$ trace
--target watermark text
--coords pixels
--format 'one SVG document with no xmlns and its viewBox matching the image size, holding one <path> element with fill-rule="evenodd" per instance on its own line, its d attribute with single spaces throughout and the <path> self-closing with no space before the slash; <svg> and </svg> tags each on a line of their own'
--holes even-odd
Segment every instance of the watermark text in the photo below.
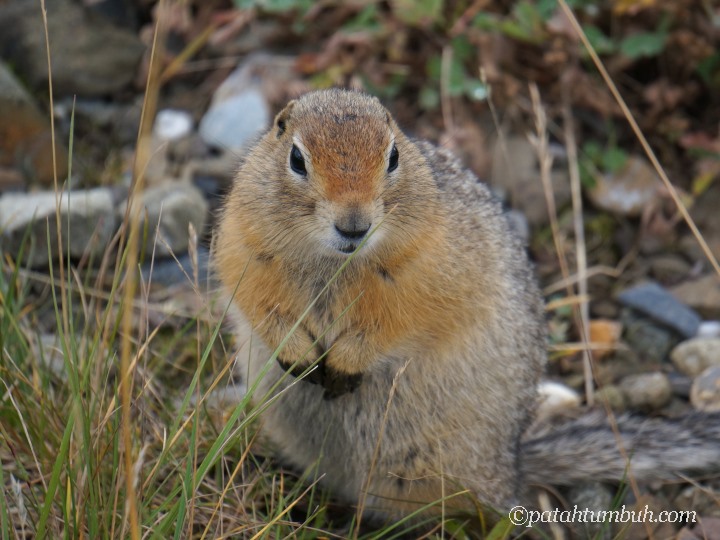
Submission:
<svg viewBox="0 0 720 540">
<path fill-rule="evenodd" d="M 615 510 L 593 510 L 586 508 L 579 508 L 576 504 L 572 509 L 536 510 L 529 510 L 522 506 L 516 506 L 509 511 L 509 519 L 514 525 L 530 527 L 540 523 L 593 523 L 597 522 L 620 523 L 696 523 L 696 511 L 687 511 L 665 510 L 657 512 L 649 509 L 647 505 L 642 510 L 628 510 L 625 505 Z"/>
</svg>

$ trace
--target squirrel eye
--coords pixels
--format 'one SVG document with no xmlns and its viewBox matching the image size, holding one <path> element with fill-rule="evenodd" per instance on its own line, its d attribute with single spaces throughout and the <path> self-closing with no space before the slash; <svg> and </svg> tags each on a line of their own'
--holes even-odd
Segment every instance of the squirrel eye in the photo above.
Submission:
<svg viewBox="0 0 720 540">
<path fill-rule="evenodd" d="M 306 176 L 307 172 L 304 159 L 302 153 L 296 145 L 293 145 L 290 154 L 290 166 L 293 171 L 298 174 L 302 176 Z"/>
<path fill-rule="evenodd" d="M 396 146 L 393 145 L 389 158 L 388 170 L 387 168 L 388 173 L 392 172 L 398 168 L 399 153 Z"/>
</svg>

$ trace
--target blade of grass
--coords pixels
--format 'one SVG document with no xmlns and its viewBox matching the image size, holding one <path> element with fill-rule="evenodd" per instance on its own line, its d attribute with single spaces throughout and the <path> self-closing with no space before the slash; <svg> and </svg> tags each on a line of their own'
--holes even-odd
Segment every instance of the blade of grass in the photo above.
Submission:
<svg viewBox="0 0 720 540">
<path fill-rule="evenodd" d="M 54 463 L 50 480 L 43 505 L 38 522 L 37 529 L 36 538 L 42 540 L 46 535 L 47 522 L 53 505 L 56 492 L 60 483 L 60 478 L 63 467 L 68 456 L 68 453 L 72 432 L 73 434 L 75 415 L 69 415 L 59 450 Z"/>
<path fill-rule="evenodd" d="M 256 540 L 263 537 L 264 533 L 277 524 L 283 516 L 287 514 L 315 485 L 315 483 L 313 483 L 304 490 L 299 497 L 297 497 L 284 508 L 280 513 L 275 516 L 257 533 L 251 537 L 251 540 Z"/>
<path fill-rule="evenodd" d="M 122 418 L 122 436 L 124 457 L 126 500 L 131 540 L 140 540 L 140 529 L 136 488 L 133 476 L 133 447 L 131 402 L 133 373 L 130 366 L 133 344 L 130 337 L 133 330 L 133 314 L 130 308 L 135 297 L 137 286 L 140 210 L 134 199 L 137 194 L 142 192 L 144 181 L 144 171 L 149 159 L 147 141 L 155 113 L 160 85 L 159 76 L 160 63 L 156 58 L 162 51 L 165 35 L 165 25 L 159 19 L 156 24 L 151 51 L 149 73 L 142 110 L 137 142 L 132 186 L 125 217 L 130 229 L 127 248 L 126 277 L 124 293 L 124 304 L 121 318 L 122 332 L 120 345 L 121 357 L 120 391 Z M 166 6 L 166 0 L 160 0 L 158 7 L 162 12 Z"/>
</svg>

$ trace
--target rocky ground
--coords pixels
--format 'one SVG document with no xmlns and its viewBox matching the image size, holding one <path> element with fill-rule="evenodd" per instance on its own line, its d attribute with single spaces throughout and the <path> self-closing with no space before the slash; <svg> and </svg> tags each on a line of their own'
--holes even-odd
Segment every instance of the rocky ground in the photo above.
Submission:
<svg viewBox="0 0 720 540">
<path fill-rule="evenodd" d="M 207 259 L 215 212 L 239 158 L 287 100 L 314 87 L 343 83 L 379 93 L 407 132 L 453 148 L 505 202 L 516 230 L 525 238 L 547 298 L 550 345 L 549 377 L 571 390 L 562 408 L 607 402 L 613 410 L 661 416 L 720 409 L 720 279 L 648 159 L 630 133 L 609 92 L 593 72 L 559 7 L 541 21 L 544 41 L 534 41 L 517 5 L 498 1 L 481 20 L 480 2 L 462 4 L 443 35 L 429 11 L 416 20 L 384 2 L 310 9 L 291 2 L 288 8 L 239 10 L 222 2 L 161 8 L 148 1 L 49 2 L 47 15 L 52 57 L 57 178 L 53 176 L 46 50 L 41 12 L 35 2 L 0 1 L 0 251 L 6 273 L 19 261 L 36 278 L 57 263 L 57 224 L 73 267 L 96 276 L 103 264 L 112 265 L 133 179 L 136 153 L 141 144 L 152 157 L 143 172 L 146 187 L 134 199 L 141 205 L 145 229 L 143 271 L 161 308 L 157 324 L 168 324 L 168 312 L 179 318 L 196 308 L 190 275 L 213 288 Z M 678 6 L 655 6 L 654 2 L 615 2 L 614 10 L 580 11 L 587 27 L 605 28 L 609 16 L 629 35 L 614 45 L 622 49 L 645 15 L 663 29 L 666 49 L 654 56 L 608 51 L 605 58 L 715 259 L 720 258 L 720 109 L 717 70 L 704 77 L 680 70 L 683 53 L 688 63 L 715 62 L 720 41 L 720 11 L 710 3 L 678 2 Z M 697 510 L 703 524 L 657 528 L 655 538 L 720 538 L 720 510 L 716 478 L 697 483 L 653 487 L 632 505 Z M 153 23 L 160 19 L 168 28 L 161 56 L 161 87 L 151 130 L 138 142 Z M 538 111 L 529 98 L 528 83 L 538 84 L 550 135 L 549 148 L 538 151 L 535 123 Z M 464 47 L 479 46 L 483 77 L 453 71 Z M 594 369 L 593 397 L 587 396 L 582 344 L 583 303 Z M 45 342 L 52 342 L 55 323 L 46 294 L 34 318 Z M 571 170 L 580 163 L 582 208 L 572 205 Z M 572 110 L 579 142 L 576 149 L 566 136 L 563 111 Z M 577 288 L 578 260 L 588 268 L 584 288 Z M 649 530 L 640 526 L 629 531 L 626 538 L 646 538 Z M 524 38 L 492 21 L 519 24 Z M 438 65 L 418 68 L 431 51 Z M 371 25 L 388 11 L 380 31 Z M 547 164 L 549 182 L 544 186 L 541 172 Z M 466 29 L 468 44 L 455 46 Z M 64 190 L 59 198 L 53 188 L 55 180 Z M 573 225 L 580 217 L 583 235 Z"/>
</svg>

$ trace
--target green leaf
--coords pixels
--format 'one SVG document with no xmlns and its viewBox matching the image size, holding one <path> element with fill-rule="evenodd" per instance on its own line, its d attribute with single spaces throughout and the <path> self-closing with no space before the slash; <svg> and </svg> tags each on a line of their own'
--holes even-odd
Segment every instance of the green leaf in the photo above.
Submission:
<svg viewBox="0 0 720 540">
<path fill-rule="evenodd" d="M 696 70 L 706 84 L 713 85 L 720 83 L 720 53 L 716 53 L 699 62 L 696 68 Z"/>
<path fill-rule="evenodd" d="M 364 8 L 353 18 L 345 24 L 343 26 L 344 29 L 350 31 L 375 31 L 381 28 L 376 4 L 369 4 Z"/>
<path fill-rule="evenodd" d="M 474 18 L 472 23 L 473 27 L 483 30 L 492 31 L 499 31 L 502 21 L 498 16 L 494 14 L 481 12 Z"/>
<path fill-rule="evenodd" d="M 234 0 L 234 5 L 240 9 L 249 9 L 256 8 L 271 13 L 280 13 L 297 10 L 304 12 L 308 10 L 313 4 L 312 0 Z"/>
<path fill-rule="evenodd" d="M 597 53 L 601 55 L 606 54 L 611 54 L 615 53 L 617 49 L 617 45 L 597 27 L 592 25 L 583 26 L 583 29 L 590 43 Z"/>
<path fill-rule="evenodd" d="M 633 60 L 643 57 L 650 57 L 658 55 L 664 49 L 667 36 L 667 32 L 647 32 L 634 34 L 623 39 L 620 44 L 620 52 L 625 56 Z"/>
<path fill-rule="evenodd" d="M 453 55 L 450 67 L 448 86 L 448 93 L 452 96 L 458 96 L 464 94 L 466 74 L 463 64 Z M 427 66 L 428 77 L 432 80 L 440 82 L 442 78 L 442 59 L 438 54 L 429 59 Z"/>
<path fill-rule="evenodd" d="M 393 0 L 391 3 L 392 9 L 396 17 L 406 24 L 413 26 L 430 23 L 438 22 L 442 13 L 443 0 Z"/>
<path fill-rule="evenodd" d="M 628 156 L 625 151 L 617 147 L 611 147 L 606 149 L 602 156 L 602 166 L 605 171 L 611 173 L 616 173 L 626 165 Z"/>
<path fill-rule="evenodd" d="M 598 164 L 601 160 L 601 156 L 603 151 L 601 145 L 597 141 L 593 140 L 589 140 L 583 144 L 582 148 L 582 152 L 586 158 L 590 160 L 594 164 Z"/>
<path fill-rule="evenodd" d="M 557 0 L 537 0 L 537 10 L 539 14 L 543 21 L 547 21 L 552 18 L 556 10 L 558 4 Z"/>
<path fill-rule="evenodd" d="M 452 40 L 451 44 L 453 50 L 453 54 L 455 58 L 462 62 L 469 60 L 472 56 L 475 50 L 474 46 L 468 39 L 465 35 L 460 35 Z"/>
<path fill-rule="evenodd" d="M 448 93 L 454 97 L 464 94 L 466 75 L 463 64 L 457 59 L 453 57 L 450 67 L 450 71 L 448 85 Z"/>
<path fill-rule="evenodd" d="M 435 54 L 428 59 L 426 66 L 426 71 L 429 78 L 435 81 L 439 81 L 441 72 L 441 60 L 439 55 Z"/>
<path fill-rule="evenodd" d="M 503 540 L 509 538 L 511 533 L 515 527 L 514 525 L 508 516 L 503 516 L 489 532 L 487 536 L 486 535 L 486 540 Z"/>
<path fill-rule="evenodd" d="M 515 36 L 521 39 L 531 42 L 537 42 L 541 40 L 545 37 L 544 22 L 536 5 L 528 1 L 520 1 L 515 6 L 513 10 L 513 15 L 516 22 L 516 29 L 521 35 Z"/>
</svg>

